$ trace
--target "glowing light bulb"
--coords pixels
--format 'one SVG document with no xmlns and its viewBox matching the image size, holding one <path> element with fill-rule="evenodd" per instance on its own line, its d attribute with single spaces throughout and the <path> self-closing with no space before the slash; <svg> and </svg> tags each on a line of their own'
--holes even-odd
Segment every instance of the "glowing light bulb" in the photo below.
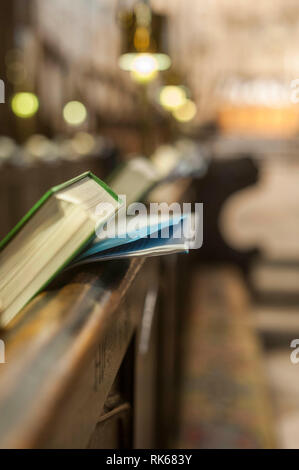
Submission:
<svg viewBox="0 0 299 470">
<path fill-rule="evenodd" d="M 12 99 L 11 104 L 12 110 L 16 116 L 26 119 L 31 117 L 35 115 L 39 108 L 39 101 L 36 95 L 32 93 L 26 92 L 21 92 L 15 94 Z"/>
<path fill-rule="evenodd" d="M 150 54 L 138 54 L 131 64 L 131 75 L 134 80 L 141 83 L 145 83 L 155 79 L 158 73 L 159 68 L 158 63 L 154 56 Z"/>
<path fill-rule="evenodd" d="M 173 111 L 173 115 L 177 121 L 181 122 L 188 122 L 192 120 L 195 116 L 197 112 L 197 108 L 195 103 L 191 100 L 186 100 L 184 104 L 180 107 L 178 108 Z"/>
<path fill-rule="evenodd" d="M 87 111 L 85 105 L 78 101 L 71 101 L 65 105 L 63 111 L 63 115 L 64 119 L 69 125 L 74 126 L 78 126 L 82 124 L 83 124 L 87 117 Z"/>
<path fill-rule="evenodd" d="M 121 55 L 118 61 L 119 66 L 122 70 L 127 71 L 132 71 L 132 63 L 133 65 L 135 59 L 142 54 L 138 53 L 126 53 Z M 167 70 L 171 65 L 171 61 L 170 57 L 166 54 L 160 53 L 156 53 L 154 54 L 147 54 L 152 56 L 157 62 L 158 66 L 158 70 L 161 71 Z"/>
<path fill-rule="evenodd" d="M 183 87 L 177 86 L 166 86 L 161 89 L 160 94 L 160 104 L 166 109 L 171 111 L 176 109 L 180 107 L 185 103 L 187 98 L 186 96 L 186 92 Z"/>
</svg>

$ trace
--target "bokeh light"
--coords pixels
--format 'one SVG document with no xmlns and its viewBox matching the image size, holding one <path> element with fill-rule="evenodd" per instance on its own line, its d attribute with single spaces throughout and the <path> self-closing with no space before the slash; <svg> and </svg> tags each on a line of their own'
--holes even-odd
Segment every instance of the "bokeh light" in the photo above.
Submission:
<svg viewBox="0 0 299 470">
<path fill-rule="evenodd" d="M 73 126 L 78 126 L 82 124 L 83 124 L 87 117 L 87 110 L 83 103 L 82 103 L 78 101 L 70 101 L 64 106 L 63 113 L 64 120 L 70 125 Z"/>
<path fill-rule="evenodd" d="M 165 86 L 161 89 L 159 99 L 160 100 L 160 104 L 166 109 L 171 111 L 176 109 L 182 106 L 186 101 L 186 93 L 183 87 L 177 86 Z"/>
<path fill-rule="evenodd" d="M 176 109 L 173 111 L 173 115 L 177 121 L 182 122 L 188 122 L 192 120 L 195 116 L 197 112 L 197 108 L 195 103 L 191 100 L 186 100 L 184 104 L 180 107 Z"/>
<path fill-rule="evenodd" d="M 46 136 L 38 134 L 34 134 L 27 140 L 24 146 L 25 152 L 26 150 L 27 157 L 29 161 L 40 160 L 49 162 L 54 161 L 58 159 L 58 148 L 54 141 L 50 140 Z"/>
<path fill-rule="evenodd" d="M 32 93 L 26 92 L 21 92 L 15 94 L 12 99 L 11 104 L 12 109 L 15 115 L 21 118 L 29 118 L 35 115 L 39 108 L 39 101 L 36 95 Z"/>
<path fill-rule="evenodd" d="M 5 162 L 5 161 L 10 159 L 16 152 L 17 146 L 14 140 L 9 137 L 5 136 L 0 136 L 0 163 Z"/>
<path fill-rule="evenodd" d="M 122 55 L 121 56 L 118 62 L 121 69 L 125 71 L 132 71 L 132 63 L 133 65 L 135 59 L 144 54 L 136 53 L 126 53 Z M 167 54 L 161 53 L 156 53 L 152 54 L 148 54 L 155 58 L 156 61 L 158 65 L 158 70 L 160 71 L 164 71 L 170 68 L 172 61 L 171 63 L 171 59 Z"/>
<path fill-rule="evenodd" d="M 155 79 L 157 75 L 159 70 L 157 61 L 154 56 L 155 55 L 149 54 L 138 54 L 131 64 L 131 75 L 134 80 L 140 83 L 145 83 Z"/>
<path fill-rule="evenodd" d="M 79 132 L 73 137 L 72 142 L 72 147 L 77 154 L 82 155 L 87 155 L 91 153 L 94 150 L 95 146 L 95 139 L 91 134 L 84 132 Z"/>
</svg>

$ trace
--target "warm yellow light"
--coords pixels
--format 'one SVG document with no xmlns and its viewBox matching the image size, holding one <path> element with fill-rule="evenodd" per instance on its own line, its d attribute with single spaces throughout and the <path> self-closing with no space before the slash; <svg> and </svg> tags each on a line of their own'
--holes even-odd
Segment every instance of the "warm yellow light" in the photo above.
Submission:
<svg viewBox="0 0 299 470">
<path fill-rule="evenodd" d="M 174 146 L 167 145 L 163 145 L 159 147 L 151 157 L 151 160 L 155 168 L 158 172 L 161 177 L 167 176 L 177 165 L 180 159 L 180 155 L 178 151 Z"/>
<path fill-rule="evenodd" d="M 85 105 L 78 101 L 71 101 L 64 106 L 63 113 L 64 120 L 70 125 L 73 126 L 78 126 L 82 124 L 83 124 L 87 117 L 87 111 Z"/>
<path fill-rule="evenodd" d="M 160 94 L 160 104 L 166 109 L 171 111 L 176 109 L 182 106 L 186 101 L 186 93 L 183 87 L 177 86 L 166 86 L 161 89 Z"/>
<path fill-rule="evenodd" d="M 76 153 L 77 152 L 80 155 L 86 155 L 92 152 L 95 146 L 95 141 L 94 137 L 90 134 L 83 132 L 78 132 L 74 137 L 72 140 L 72 147 Z"/>
<path fill-rule="evenodd" d="M 186 100 L 184 104 L 180 107 L 177 109 L 173 111 L 173 116 L 180 122 L 188 122 L 192 120 L 195 116 L 197 112 L 197 108 L 195 103 L 194 102 L 190 100 Z"/>
<path fill-rule="evenodd" d="M 156 60 L 157 60 L 159 68 L 159 71 L 164 71 L 170 68 L 172 63 L 171 59 L 167 54 L 161 53 L 155 53 L 154 55 Z"/>
<path fill-rule="evenodd" d="M 17 116 L 24 119 L 29 118 L 35 115 L 39 108 L 39 101 L 36 95 L 32 93 L 26 92 L 21 92 L 15 94 L 12 99 L 11 106 L 14 113 Z"/>
<path fill-rule="evenodd" d="M 133 61 L 131 67 L 131 74 L 133 79 L 141 83 L 147 82 L 155 79 L 158 73 L 158 64 L 156 58 L 151 54 L 138 54 L 136 58 Z"/>
<path fill-rule="evenodd" d="M 25 148 L 29 153 L 35 157 L 42 158 L 45 152 L 49 145 L 49 141 L 45 136 L 37 134 L 35 134 L 28 139 L 25 145 Z"/>
<path fill-rule="evenodd" d="M 139 51 L 143 51 L 148 50 L 148 49 L 150 45 L 150 34 L 148 28 L 144 27 L 138 27 L 136 30 L 134 37 L 134 47 Z"/>
<path fill-rule="evenodd" d="M 132 63 L 133 65 L 135 59 L 140 55 L 142 54 L 139 53 L 128 53 L 121 55 L 118 62 L 121 69 L 127 71 L 132 71 Z M 160 53 L 157 53 L 153 54 L 149 54 L 154 57 L 157 62 L 158 66 L 158 70 L 161 71 L 167 70 L 171 65 L 171 61 L 170 57 L 166 54 Z"/>
</svg>

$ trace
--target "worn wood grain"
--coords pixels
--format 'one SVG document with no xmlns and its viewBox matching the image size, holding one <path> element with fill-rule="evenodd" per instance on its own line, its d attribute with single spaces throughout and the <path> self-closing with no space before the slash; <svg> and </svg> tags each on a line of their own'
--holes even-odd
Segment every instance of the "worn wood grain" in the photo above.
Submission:
<svg viewBox="0 0 299 470">
<path fill-rule="evenodd" d="M 2 365 L 0 371 L 0 447 L 32 447 L 38 443 L 40 434 L 59 405 L 59 401 L 67 393 L 80 370 L 92 356 L 97 345 L 104 336 L 111 322 L 113 314 L 123 299 L 133 280 L 143 264 L 144 260 L 137 259 L 130 262 L 122 261 L 104 263 L 99 267 L 76 273 L 73 277 L 69 274 L 66 279 L 57 281 L 55 286 L 39 296 L 26 308 L 18 321 L 9 332 L 5 332 L 2 336 L 7 346 L 6 353 L 6 364 Z M 119 319 L 114 319 L 116 330 Z"/>
</svg>

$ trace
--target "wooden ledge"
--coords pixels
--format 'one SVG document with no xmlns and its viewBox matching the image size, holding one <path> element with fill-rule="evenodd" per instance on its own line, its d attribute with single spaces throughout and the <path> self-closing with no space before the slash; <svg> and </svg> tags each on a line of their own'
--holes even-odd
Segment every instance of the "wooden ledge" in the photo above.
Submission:
<svg viewBox="0 0 299 470">
<path fill-rule="evenodd" d="M 79 272 L 70 272 L 60 277 L 47 291 L 42 293 L 28 305 L 10 331 L 0 334 L 6 345 L 6 364 L 0 365 L 0 447 L 27 448 L 33 446 L 42 430 L 51 418 L 61 399 L 67 393 L 77 374 L 94 353 L 97 345 L 103 337 L 112 319 L 113 313 L 119 305 L 144 262 L 144 258 L 136 258 L 131 261 L 119 260 L 87 267 Z"/>
<path fill-rule="evenodd" d="M 144 296 L 151 283 L 156 283 L 159 263 L 155 259 L 147 261 L 146 268 L 136 280 L 137 275 L 145 262 L 145 258 L 135 258 L 131 260 L 108 261 L 67 271 L 58 277 L 47 290 L 36 297 L 21 313 L 7 331 L 0 331 L 0 338 L 4 340 L 6 348 L 6 364 L 0 364 L 0 448 L 11 448 L 54 447 L 57 443 L 61 446 L 77 448 L 83 443 L 79 435 L 66 436 L 64 429 L 67 419 L 71 417 L 68 429 L 82 426 L 86 436 L 96 424 L 131 338 L 138 325 L 144 304 Z M 180 202 L 190 186 L 190 180 L 177 184 L 165 185 L 150 196 L 150 200 L 169 202 Z M 94 390 L 87 392 L 88 386 L 92 388 L 91 382 L 93 362 L 99 344 L 104 349 L 100 351 L 101 363 L 107 361 L 107 366 L 100 373 Z M 74 395 L 78 398 L 78 391 L 82 383 L 86 385 L 76 414 L 72 409 Z M 126 294 L 133 282 L 137 282 L 133 294 L 128 297 Z M 88 406 L 92 398 L 97 409 Z M 77 382 L 80 376 L 81 384 Z"/>
</svg>

